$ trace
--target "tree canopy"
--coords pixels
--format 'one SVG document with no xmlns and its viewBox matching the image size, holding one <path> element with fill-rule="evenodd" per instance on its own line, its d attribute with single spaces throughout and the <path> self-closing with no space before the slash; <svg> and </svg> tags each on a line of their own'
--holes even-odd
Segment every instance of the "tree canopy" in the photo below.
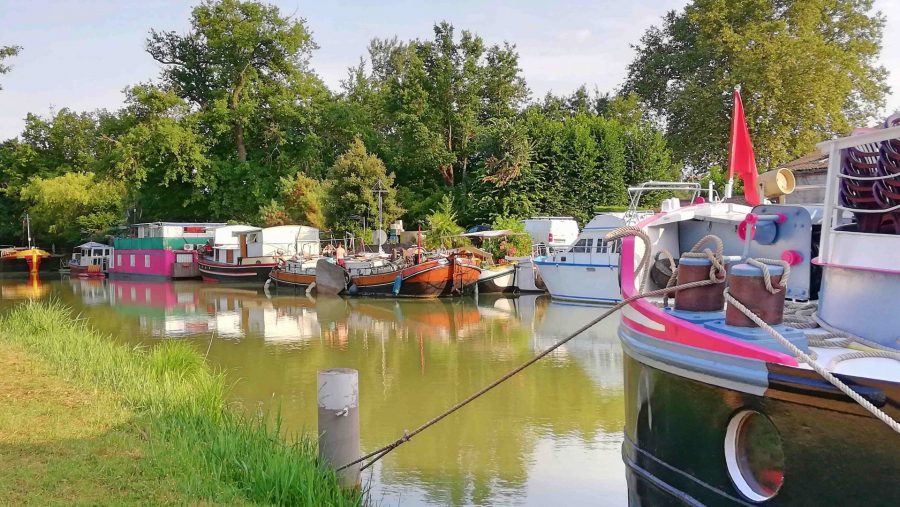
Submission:
<svg viewBox="0 0 900 507">
<path fill-rule="evenodd" d="M 770 168 L 809 152 L 816 142 L 836 134 L 846 134 L 855 126 L 865 125 L 884 103 L 886 70 L 875 63 L 880 49 L 884 18 L 880 13 L 872 13 L 872 0 L 694 0 L 680 12 L 670 11 L 660 25 L 649 28 L 636 47 L 637 56 L 630 66 L 624 90 L 634 92 L 665 122 L 667 138 L 674 154 L 699 173 L 726 162 L 732 88 L 741 85 L 746 116 L 760 168 Z"/>
<path fill-rule="evenodd" d="M 118 110 L 77 111 L 64 107 L 46 114 L 29 113 L 20 136 L 0 143 L 0 244 L 18 241 L 21 215 L 29 208 L 36 217 L 37 240 L 71 244 L 110 225 L 149 220 L 231 221 L 268 225 L 300 223 L 341 234 L 373 227 L 377 216 L 376 187 L 384 188 L 384 226 L 399 217 L 409 226 L 511 225 L 515 220 L 536 215 L 571 215 L 586 223 L 599 209 L 621 209 L 627 202 L 627 187 L 650 179 L 679 179 L 685 169 L 718 180 L 727 157 L 731 89 L 742 84 L 745 107 L 761 169 L 805 153 L 817 141 L 868 123 L 884 100 L 884 70 L 876 65 L 884 19 L 871 11 L 871 0 L 695 0 L 645 32 L 622 88 L 615 93 L 602 93 L 585 85 L 567 95 L 551 94 L 534 99 L 523 76 L 516 45 L 506 41 L 491 41 L 446 22 L 434 23 L 430 37 L 408 40 L 387 36 L 373 39 L 338 90 L 328 90 L 309 63 L 317 46 L 304 19 L 255 0 L 204 0 L 193 9 L 185 33 L 162 28 L 150 30 L 145 50 L 163 68 L 159 76 L 126 88 L 126 103 Z M 19 53 L 19 46 L 0 46 L 0 76 L 10 70 L 5 60 Z M 70 199 L 54 219 L 50 204 Z"/>
</svg>

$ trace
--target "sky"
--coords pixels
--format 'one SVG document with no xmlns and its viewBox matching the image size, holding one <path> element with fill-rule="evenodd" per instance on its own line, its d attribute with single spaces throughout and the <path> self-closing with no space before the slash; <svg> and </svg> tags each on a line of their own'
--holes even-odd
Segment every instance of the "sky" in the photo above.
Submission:
<svg viewBox="0 0 900 507">
<path fill-rule="evenodd" d="M 337 89 L 351 67 L 364 55 L 369 41 L 374 37 L 431 38 L 433 22 L 447 20 L 459 29 L 468 29 L 481 35 L 488 44 L 511 42 L 517 45 L 523 74 L 536 99 L 549 91 L 565 95 L 583 84 L 604 92 L 614 91 L 624 80 L 627 65 L 635 55 L 631 45 L 637 43 L 647 27 L 658 24 L 667 10 L 683 8 L 686 0 L 552 0 L 435 1 L 391 0 L 371 1 L 355 0 L 276 0 L 283 13 L 305 18 L 320 49 L 313 54 L 312 68 L 330 88 Z M 0 140 L 20 134 L 27 112 L 47 115 L 66 106 L 74 110 L 115 109 L 122 105 L 124 87 L 157 78 L 161 69 L 143 49 L 149 29 L 187 31 L 192 1 L 165 0 L 88 0 L 70 1 L 0 0 L 0 46 L 14 44 L 24 47 L 19 56 L 4 63 L 14 65 L 11 73 L 0 77 Z M 886 113 L 900 109 L 900 0 L 875 0 L 875 7 L 887 15 L 881 63 L 892 71 L 887 81 L 894 92 L 887 99 Z"/>
</svg>

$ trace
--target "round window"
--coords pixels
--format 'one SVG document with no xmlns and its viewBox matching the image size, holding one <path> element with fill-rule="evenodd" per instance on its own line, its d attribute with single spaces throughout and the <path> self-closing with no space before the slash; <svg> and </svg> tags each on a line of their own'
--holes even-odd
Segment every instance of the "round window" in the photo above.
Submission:
<svg viewBox="0 0 900 507">
<path fill-rule="evenodd" d="M 731 479 L 738 490 L 751 501 L 759 502 L 770 499 L 777 494 L 784 482 L 784 457 L 781 439 L 775 426 L 767 417 L 756 411 L 745 410 L 735 415 L 731 420 L 727 428 L 725 443 L 726 462 Z"/>
</svg>

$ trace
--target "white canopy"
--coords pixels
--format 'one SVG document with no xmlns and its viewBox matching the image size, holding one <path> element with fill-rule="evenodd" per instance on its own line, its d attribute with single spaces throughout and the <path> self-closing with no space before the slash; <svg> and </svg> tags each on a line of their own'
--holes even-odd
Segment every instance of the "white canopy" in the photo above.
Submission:
<svg viewBox="0 0 900 507">
<path fill-rule="evenodd" d="M 522 233 L 516 233 L 510 230 L 489 230 L 485 231 L 481 231 L 469 233 L 462 234 L 459 236 L 466 237 L 494 238 L 499 237 L 520 234 Z"/>
<path fill-rule="evenodd" d="M 111 246 L 95 242 L 88 242 L 86 243 L 78 246 L 77 248 L 85 249 L 106 248 L 111 248 Z"/>
</svg>

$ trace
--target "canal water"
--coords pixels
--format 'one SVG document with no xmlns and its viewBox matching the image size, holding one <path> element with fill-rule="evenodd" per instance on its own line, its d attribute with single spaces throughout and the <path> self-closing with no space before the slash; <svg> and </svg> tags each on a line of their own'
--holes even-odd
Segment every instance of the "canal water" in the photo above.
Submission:
<svg viewBox="0 0 900 507">
<path fill-rule="evenodd" d="M 316 432 L 316 370 L 343 367 L 359 369 L 363 452 L 370 451 L 399 437 L 522 362 L 597 315 L 603 309 L 551 302 L 547 296 L 524 296 L 516 298 L 469 298 L 443 301 L 319 298 L 273 294 L 269 298 L 262 290 L 189 282 L 145 282 L 64 278 L 40 282 L 0 280 L 0 311 L 26 299 L 55 298 L 76 309 L 99 329 L 123 343 L 152 345 L 163 340 L 189 341 L 233 382 L 232 398 L 243 411 L 280 412 L 287 429 Z M 362 476 L 376 505 L 627 505 L 624 469 L 620 454 L 624 417 L 621 349 L 615 336 L 619 318 L 611 318 L 396 450 Z"/>
</svg>

